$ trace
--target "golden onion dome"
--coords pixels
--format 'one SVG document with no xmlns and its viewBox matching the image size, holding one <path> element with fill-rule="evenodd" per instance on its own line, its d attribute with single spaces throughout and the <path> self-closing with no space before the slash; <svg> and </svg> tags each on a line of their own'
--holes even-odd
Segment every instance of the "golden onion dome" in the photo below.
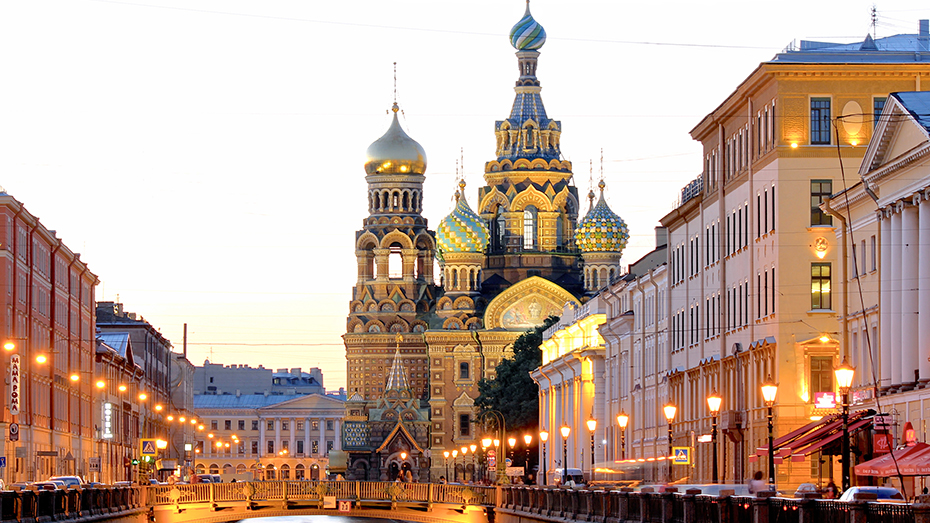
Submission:
<svg viewBox="0 0 930 523">
<path fill-rule="evenodd" d="M 370 145 L 366 153 L 365 170 L 367 174 L 424 174 L 426 169 L 426 156 L 425 151 L 421 145 L 410 137 L 400 126 L 397 115 L 399 108 L 395 101 L 392 110 L 394 114 L 392 123 L 386 133 Z"/>
</svg>

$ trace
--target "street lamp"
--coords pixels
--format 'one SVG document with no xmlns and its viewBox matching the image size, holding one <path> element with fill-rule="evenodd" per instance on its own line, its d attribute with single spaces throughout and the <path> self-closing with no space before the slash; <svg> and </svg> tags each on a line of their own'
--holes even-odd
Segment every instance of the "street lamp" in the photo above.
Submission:
<svg viewBox="0 0 930 523">
<path fill-rule="evenodd" d="M 585 422 L 590 433 L 591 447 L 591 480 L 595 480 L 595 434 L 597 423 L 597 420 L 593 416 Z"/>
<path fill-rule="evenodd" d="M 446 450 L 446 451 L 443 452 L 444 457 L 445 471 L 445 478 L 448 478 L 448 459 L 450 455 L 450 452 Z"/>
<path fill-rule="evenodd" d="M 773 438 L 773 409 L 777 394 L 778 385 L 772 379 L 770 374 L 761 387 L 764 402 L 767 408 L 768 432 L 769 468 L 769 481 L 771 490 L 775 490 L 775 474 L 774 470 L 775 466 Z"/>
<path fill-rule="evenodd" d="M 668 482 L 671 482 L 672 478 L 672 463 L 673 459 L 672 457 L 673 453 L 672 442 L 672 423 L 676 413 L 677 408 L 671 401 L 663 407 L 664 414 L 668 423 L 668 462 L 667 466 L 668 476 Z"/>
<path fill-rule="evenodd" d="M 848 396 L 856 369 L 849 365 L 844 357 L 842 364 L 834 370 L 838 387 L 842 397 L 843 432 L 842 441 L 842 487 L 844 492 L 850 488 L 851 481 L 850 472 L 850 454 L 848 424 L 849 416 L 849 400 Z"/>
<path fill-rule="evenodd" d="M 563 438 L 563 470 L 562 483 L 564 484 L 568 477 L 567 470 L 567 441 L 571 431 L 570 427 L 566 425 L 562 425 L 560 428 L 560 431 Z"/>
<path fill-rule="evenodd" d="M 510 450 L 510 458 L 513 463 L 514 457 L 514 449 L 517 441 L 515 437 L 508 437 L 508 442 Z"/>
<path fill-rule="evenodd" d="M 722 403 L 722 398 L 715 390 L 707 399 L 708 406 L 712 417 L 712 432 L 711 436 L 712 440 L 712 479 L 713 483 L 718 483 L 718 454 L 717 431 L 717 419 Z"/>
<path fill-rule="evenodd" d="M 456 462 L 457 456 L 459 451 L 455 448 L 452 452 L 453 463 L 454 481 L 457 482 L 457 471 L 456 467 L 457 463 Z M 464 477 L 464 472 L 463 475 Z"/>
<path fill-rule="evenodd" d="M 621 410 L 617 417 L 617 421 L 620 428 L 620 434 L 621 460 L 625 459 L 625 430 L 628 425 L 629 420 L 629 416 Z"/>
<path fill-rule="evenodd" d="M 543 479 L 540 485 L 545 485 L 547 480 L 547 472 L 546 443 L 548 439 L 549 433 L 545 430 L 541 430 L 539 436 L 542 443 L 542 449 Z"/>
<path fill-rule="evenodd" d="M 460 448 L 463 458 L 463 482 L 466 481 L 466 476 L 467 468 L 466 457 L 468 450 L 468 446 L 463 446 Z"/>
<path fill-rule="evenodd" d="M 525 473 L 524 474 L 528 481 L 530 470 L 530 445 L 533 437 L 529 434 L 525 434 L 523 437 L 526 447 Z"/>
<path fill-rule="evenodd" d="M 476 474 L 477 470 L 476 465 L 476 461 L 475 457 L 476 453 L 477 445 L 473 443 L 469 446 L 472 456 L 471 455 L 473 468 L 472 475 L 473 482 L 476 478 Z"/>
</svg>

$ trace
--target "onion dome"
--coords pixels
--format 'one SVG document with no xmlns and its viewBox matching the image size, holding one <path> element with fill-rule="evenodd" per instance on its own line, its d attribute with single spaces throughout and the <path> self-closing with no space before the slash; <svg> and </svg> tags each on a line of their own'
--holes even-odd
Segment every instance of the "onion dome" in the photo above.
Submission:
<svg viewBox="0 0 930 523">
<path fill-rule="evenodd" d="M 456 203 L 454 210 L 441 221 L 437 228 L 437 245 L 442 253 L 458 253 L 465 252 L 480 253 L 485 251 L 489 242 L 489 231 L 483 219 L 470 208 L 464 195 L 465 183 L 463 179 L 459 184 L 460 190 L 455 193 Z"/>
<path fill-rule="evenodd" d="M 425 151 L 421 145 L 410 137 L 400 126 L 397 115 L 399 108 L 396 101 L 392 108 L 394 114 L 392 123 L 386 133 L 370 145 L 366 153 L 365 170 L 367 174 L 424 174 L 427 165 Z"/>
<path fill-rule="evenodd" d="M 576 244 L 582 252 L 621 252 L 626 246 L 629 239 L 628 227 L 625 222 L 608 207 L 604 198 L 605 183 L 601 181 L 598 185 L 600 192 L 600 198 L 598 202 L 581 221 L 575 231 Z M 591 190 L 589 197 L 593 203 L 594 194 Z"/>
<path fill-rule="evenodd" d="M 524 17 L 514 25 L 510 32 L 510 40 L 513 47 L 519 51 L 526 51 L 537 50 L 541 48 L 545 42 L 546 38 L 546 34 L 544 28 L 534 20 L 530 12 L 529 4 L 528 0 Z"/>
</svg>

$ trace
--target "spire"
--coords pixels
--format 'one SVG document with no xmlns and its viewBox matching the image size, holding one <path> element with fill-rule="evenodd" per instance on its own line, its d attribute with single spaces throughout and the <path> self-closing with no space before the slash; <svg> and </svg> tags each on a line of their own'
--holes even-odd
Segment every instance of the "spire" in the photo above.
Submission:
<svg viewBox="0 0 930 523">
<path fill-rule="evenodd" d="M 389 391 L 394 391 L 411 396 L 413 395 L 408 382 L 405 369 L 403 365 L 399 346 L 404 337 L 398 332 L 395 338 L 396 344 L 396 349 L 394 359 L 386 384 L 385 391 L 385 396 Z"/>
</svg>

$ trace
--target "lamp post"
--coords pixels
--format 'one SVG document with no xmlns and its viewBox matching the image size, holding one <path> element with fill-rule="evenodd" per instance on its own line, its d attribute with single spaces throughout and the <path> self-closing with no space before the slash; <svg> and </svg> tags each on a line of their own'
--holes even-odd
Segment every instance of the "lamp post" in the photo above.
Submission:
<svg viewBox="0 0 930 523">
<path fill-rule="evenodd" d="M 445 478 L 448 478 L 448 459 L 450 455 L 450 451 L 444 451 L 443 453 L 444 457 L 445 473 Z"/>
<path fill-rule="evenodd" d="M 525 464 L 524 471 L 525 469 L 524 475 L 527 479 L 527 485 L 528 483 L 530 468 L 530 445 L 533 437 L 529 434 L 525 434 L 523 437 L 525 443 L 526 449 L 526 455 Z"/>
<path fill-rule="evenodd" d="M 769 481 L 771 490 L 775 490 L 775 466 L 773 436 L 773 409 L 777 393 L 778 386 L 772 379 L 770 374 L 761 387 L 764 402 L 767 408 L 768 438 L 769 464 Z"/>
<path fill-rule="evenodd" d="M 567 441 L 571 431 L 570 427 L 566 425 L 562 425 L 560 428 L 560 431 L 563 438 L 563 474 L 562 479 L 563 485 L 568 476 L 567 471 Z"/>
<path fill-rule="evenodd" d="M 543 473 L 542 482 L 537 483 L 541 485 L 546 485 L 547 479 L 547 468 L 546 447 L 546 443 L 548 439 L 549 433 L 545 430 L 541 430 L 539 436 L 542 443 L 542 457 Z"/>
<path fill-rule="evenodd" d="M 517 439 L 514 437 L 509 437 L 507 441 L 510 449 L 510 457 L 512 463 L 514 459 L 514 451 Z"/>
<path fill-rule="evenodd" d="M 468 480 L 466 475 L 467 471 L 467 466 L 466 457 L 468 450 L 468 446 L 463 446 L 460 448 L 463 458 L 463 482 Z"/>
<path fill-rule="evenodd" d="M 850 469 L 850 454 L 848 425 L 849 415 L 849 400 L 848 396 L 851 386 L 855 371 L 853 367 L 849 365 L 844 357 L 843 361 L 840 366 L 834 369 L 838 387 L 842 397 L 842 405 L 843 427 L 841 456 L 842 464 L 842 487 L 844 492 L 849 489 L 851 484 Z"/>
<path fill-rule="evenodd" d="M 475 456 L 477 447 L 478 446 L 474 443 L 470 445 L 470 448 L 472 460 L 473 471 L 472 472 L 472 480 L 474 481 L 476 478 L 476 472 L 477 472 Z"/>
<path fill-rule="evenodd" d="M 673 459 L 672 454 L 673 454 L 672 441 L 672 423 L 678 408 L 672 402 L 668 402 L 663 408 L 664 414 L 668 423 L 668 459 L 667 470 L 668 476 L 667 481 L 672 482 L 672 463 Z"/>
<path fill-rule="evenodd" d="M 592 481 L 595 479 L 595 433 L 597 424 L 597 420 L 593 416 L 585 422 L 590 433 L 591 449 L 591 468 L 590 477 Z"/>
<path fill-rule="evenodd" d="M 493 440 L 490 436 L 485 436 L 481 441 L 481 445 L 484 457 L 483 463 L 481 463 L 481 479 L 487 479 L 488 475 L 489 455 L 488 456 L 489 451 L 488 450 L 491 445 Z"/>
<path fill-rule="evenodd" d="M 627 415 L 621 410 L 617 417 L 618 424 L 620 428 L 620 440 L 621 456 L 621 460 L 625 459 L 625 430 L 628 425 L 629 420 L 629 416 Z"/>
<path fill-rule="evenodd" d="M 718 454 L 717 431 L 717 419 L 722 403 L 722 398 L 715 390 L 707 399 L 708 406 L 711 413 L 712 421 L 712 431 L 711 435 L 712 441 L 712 483 L 718 483 Z"/>
<path fill-rule="evenodd" d="M 454 482 L 457 482 L 457 472 L 456 465 L 457 465 L 456 461 L 459 450 L 455 449 L 450 453 L 452 454 L 453 462 L 453 468 Z"/>
</svg>

